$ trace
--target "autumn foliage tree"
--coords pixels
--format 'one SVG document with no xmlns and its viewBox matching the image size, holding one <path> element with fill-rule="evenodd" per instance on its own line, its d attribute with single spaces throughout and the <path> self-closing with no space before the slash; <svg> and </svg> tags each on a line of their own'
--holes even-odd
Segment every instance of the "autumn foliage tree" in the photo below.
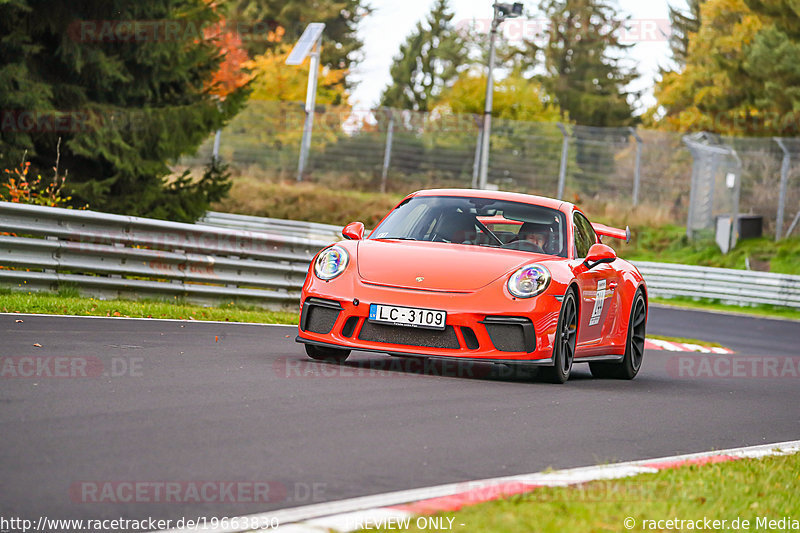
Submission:
<svg viewBox="0 0 800 533">
<path fill-rule="evenodd" d="M 707 0 L 701 7 L 701 26 L 690 40 L 685 69 L 680 72 L 668 72 L 656 86 L 655 93 L 662 115 L 653 120 L 654 125 L 677 131 L 709 131 L 727 135 L 768 136 L 798 136 L 798 110 L 800 106 L 800 33 L 795 26 L 797 13 L 791 2 L 775 0 L 770 2 L 751 0 Z"/>
<path fill-rule="evenodd" d="M 244 87 L 252 78 L 246 69 L 250 60 L 249 56 L 243 47 L 241 35 L 229 27 L 223 18 L 218 23 L 208 27 L 205 32 L 205 38 L 216 45 L 222 58 L 220 64 L 206 85 L 209 93 L 223 100 L 229 95 Z"/>
<path fill-rule="evenodd" d="M 297 102 L 304 101 L 306 97 L 308 79 L 310 68 L 310 57 L 298 66 L 292 66 L 285 63 L 291 49 L 291 45 L 284 45 L 258 56 L 244 65 L 252 72 L 253 79 L 251 99 L 266 101 L 290 101 Z M 321 104 L 344 105 L 348 99 L 344 81 L 348 73 L 347 69 L 334 69 L 327 67 L 323 67 L 318 78 L 317 103 Z"/>
<path fill-rule="evenodd" d="M 357 33 L 358 24 L 369 14 L 370 10 L 365 0 L 224 0 L 225 6 L 229 9 L 231 17 L 246 30 L 244 45 L 250 56 L 255 59 L 263 54 L 279 55 L 285 51 L 285 47 L 294 44 L 310 22 L 322 22 L 326 24 L 323 36 L 323 47 L 321 55 L 321 64 L 329 69 L 349 71 L 354 63 L 359 60 L 363 44 Z M 348 89 L 348 80 L 341 77 L 339 91 Z"/>
<path fill-rule="evenodd" d="M 565 115 L 552 97 L 546 91 L 540 82 L 526 78 L 517 71 L 494 83 L 492 116 L 518 121 L 541 122 L 556 122 L 565 120 Z M 486 88 L 486 76 L 464 72 L 450 88 L 446 90 L 437 102 L 436 109 L 445 109 L 453 113 L 483 114 Z"/>
</svg>

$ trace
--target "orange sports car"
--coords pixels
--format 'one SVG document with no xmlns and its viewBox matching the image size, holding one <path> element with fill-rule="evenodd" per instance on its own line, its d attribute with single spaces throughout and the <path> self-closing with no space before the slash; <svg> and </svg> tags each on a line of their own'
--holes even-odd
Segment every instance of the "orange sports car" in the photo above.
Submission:
<svg viewBox="0 0 800 533">
<path fill-rule="evenodd" d="M 565 383 L 575 363 L 588 362 L 594 377 L 632 379 L 641 368 L 648 308 L 646 283 L 636 267 L 619 257 L 611 247 L 601 243 L 600 236 L 629 240 L 631 232 L 590 222 L 578 207 L 562 201 L 523 194 L 464 189 L 423 190 L 409 195 L 392 210 L 365 239 L 363 223 L 349 223 L 342 232 L 345 239 L 320 251 L 312 262 L 302 290 L 298 342 L 304 343 L 309 358 L 343 363 L 352 350 L 387 353 L 394 356 L 430 357 L 538 367 L 538 374 L 550 382 Z"/>
</svg>

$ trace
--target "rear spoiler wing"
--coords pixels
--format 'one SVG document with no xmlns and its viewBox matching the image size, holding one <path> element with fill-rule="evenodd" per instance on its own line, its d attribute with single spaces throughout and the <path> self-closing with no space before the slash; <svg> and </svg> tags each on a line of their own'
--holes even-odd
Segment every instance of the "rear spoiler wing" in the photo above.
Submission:
<svg viewBox="0 0 800 533">
<path fill-rule="evenodd" d="M 592 223 L 592 226 L 596 233 L 602 236 L 606 236 L 623 240 L 627 243 L 630 242 L 631 234 L 628 225 L 624 230 L 607 226 L 602 224 L 596 223 Z"/>
</svg>

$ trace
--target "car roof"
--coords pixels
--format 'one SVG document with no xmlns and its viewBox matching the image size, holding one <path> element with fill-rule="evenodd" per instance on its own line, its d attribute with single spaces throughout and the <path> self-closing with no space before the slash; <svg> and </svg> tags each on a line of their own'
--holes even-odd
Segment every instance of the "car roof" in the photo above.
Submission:
<svg viewBox="0 0 800 533">
<path fill-rule="evenodd" d="M 532 204 L 563 211 L 569 213 L 573 208 L 572 204 L 556 199 L 533 195 L 501 191 L 494 191 L 471 189 L 427 189 L 414 192 L 408 197 L 431 196 L 446 196 L 479 198 L 483 198 Z"/>
</svg>

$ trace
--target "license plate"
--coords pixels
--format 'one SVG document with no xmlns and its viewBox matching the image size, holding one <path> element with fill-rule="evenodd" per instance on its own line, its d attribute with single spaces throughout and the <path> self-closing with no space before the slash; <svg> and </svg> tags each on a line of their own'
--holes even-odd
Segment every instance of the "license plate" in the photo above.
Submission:
<svg viewBox="0 0 800 533">
<path fill-rule="evenodd" d="M 381 323 L 402 326 L 441 330 L 445 329 L 446 319 L 446 311 L 394 306 L 379 304 L 371 304 L 369 318 L 371 322 Z"/>
</svg>

